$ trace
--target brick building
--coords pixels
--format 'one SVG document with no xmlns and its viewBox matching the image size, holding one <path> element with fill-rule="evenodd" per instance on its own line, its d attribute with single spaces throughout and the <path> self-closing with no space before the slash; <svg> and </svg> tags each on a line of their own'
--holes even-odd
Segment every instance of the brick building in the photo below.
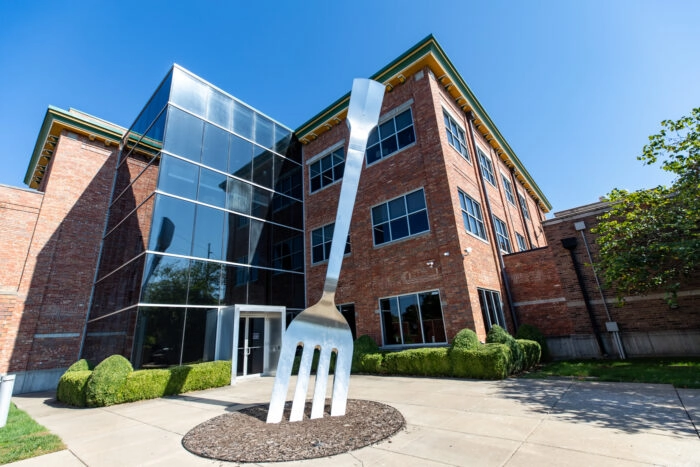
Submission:
<svg viewBox="0 0 700 467">
<path fill-rule="evenodd" d="M 66 367 L 81 356 L 98 361 L 113 352 L 127 356 L 136 367 L 153 367 L 205 360 L 232 358 L 237 369 L 233 377 L 273 372 L 284 324 L 320 294 L 342 173 L 347 132 L 344 120 L 349 95 L 341 98 L 300 127 L 294 136 L 291 130 L 180 67 L 174 66 L 128 130 L 79 112 L 49 108 L 25 180 L 30 190 L 0 186 L 0 231 L 3 241 L 2 262 L 10 265 L 0 273 L 1 370 L 18 374 L 16 392 L 50 388 Z M 336 300 L 357 335 L 370 334 L 386 348 L 447 344 L 461 328 L 473 328 L 483 340 L 490 325 L 499 324 L 514 332 L 518 319 L 509 305 L 511 292 L 502 264 L 507 253 L 547 246 L 541 226 L 550 204 L 433 37 L 429 36 L 371 77 L 387 85 L 380 124 L 369 142 Z"/>
<path fill-rule="evenodd" d="M 641 296 L 627 296 L 623 306 L 619 306 L 616 291 L 605 287 L 591 265 L 595 262 L 598 249 L 595 235 L 591 231 L 598 223 L 598 217 L 608 209 L 606 203 L 597 203 L 560 212 L 543 223 L 544 233 L 548 241 L 548 247 L 509 255 L 504 258 L 513 293 L 513 304 L 520 322 L 536 326 L 545 333 L 553 358 L 596 358 L 606 355 L 614 357 L 621 356 L 700 355 L 700 283 L 697 279 L 686 284 L 678 294 L 678 307 L 669 307 L 662 292 Z"/>
</svg>

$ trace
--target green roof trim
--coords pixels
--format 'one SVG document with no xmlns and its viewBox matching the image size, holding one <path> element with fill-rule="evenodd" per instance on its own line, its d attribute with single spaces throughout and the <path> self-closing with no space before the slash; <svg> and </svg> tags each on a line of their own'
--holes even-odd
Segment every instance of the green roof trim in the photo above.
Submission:
<svg viewBox="0 0 700 467">
<path fill-rule="evenodd" d="M 58 124 L 62 126 L 83 134 L 94 135 L 98 138 L 118 144 L 126 130 L 125 128 L 111 123 L 75 109 L 64 110 L 50 105 L 47 110 L 25 175 L 24 182 L 27 186 L 31 186 L 32 180 L 36 171 L 38 163 L 53 127 Z"/>
<path fill-rule="evenodd" d="M 382 83 L 391 78 L 412 63 L 427 55 L 431 55 L 446 72 L 446 76 L 450 79 L 467 101 L 467 105 L 473 110 L 475 115 L 484 125 L 522 175 L 529 183 L 541 202 L 548 210 L 552 208 L 551 204 L 485 110 L 432 34 L 430 34 L 390 63 L 370 77 Z M 347 109 L 350 94 L 349 92 L 300 126 L 296 131 L 297 135 L 302 139 L 315 128 L 332 117 Z"/>
</svg>

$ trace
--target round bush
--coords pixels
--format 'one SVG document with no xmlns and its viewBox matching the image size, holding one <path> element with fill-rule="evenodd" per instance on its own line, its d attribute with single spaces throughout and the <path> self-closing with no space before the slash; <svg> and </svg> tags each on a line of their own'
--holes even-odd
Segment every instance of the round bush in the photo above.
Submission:
<svg viewBox="0 0 700 467">
<path fill-rule="evenodd" d="M 121 355 L 112 355 L 96 366 L 87 384 L 86 393 L 86 404 L 90 407 L 95 407 L 112 405 L 120 402 L 119 395 L 122 388 L 126 383 L 127 377 L 133 370 L 131 363 Z"/>
<path fill-rule="evenodd" d="M 470 329 L 466 328 L 459 331 L 453 339 L 452 348 L 471 349 L 478 349 L 481 343 L 478 338 L 476 333 Z"/>
<path fill-rule="evenodd" d="M 531 340 L 536 342 L 540 344 L 541 350 L 541 360 L 545 361 L 549 359 L 547 343 L 546 337 L 544 335 L 538 328 L 532 325 L 526 324 L 522 324 L 518 329 L 516 333 L 516 339 L 522 339 Z"/>
<path fill-rule="evenodd" d="M 86 389 L 87 383 L 93 372 L 89 370 L 72 370 L 64 373 L 59 380 L 57 388 L 56 399 L 62 402 L 73 406 L 82 407 L 86 407 Z"/>
<path fill-rule="evenodd" d="M 80 359 L 71 365 L 66 371 L 67 372 L 82 371 L 90 371 L 94 369 L 94 365 L 91 364 L 88 360 L 84 359 Z"/>
<path fill-rule="evenodd" d="M 368 354 L 375 353 L 379 351 L 379 347 L 375 341 L 371 337 L 367 335 L 363 335 L 355 340 L 354 345 L 354 353 L 361 354 Z"/>
<path fill-rule="evenodd" d="M 512 367 L 510 373 L 516 373 L 522 370 L 524 366 L 524 355 L 522 350 L 515 339 L 504 329 L 495 324 L 487 333 L 486 343 L 500 343 L 508 345 L 511 349 L 513 362 L 512 363 Z"/>
</svg>

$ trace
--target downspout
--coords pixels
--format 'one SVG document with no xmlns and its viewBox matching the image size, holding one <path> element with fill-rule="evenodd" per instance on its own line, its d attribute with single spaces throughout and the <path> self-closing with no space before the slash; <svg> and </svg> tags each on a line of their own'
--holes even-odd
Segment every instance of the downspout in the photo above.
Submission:
<svg viewBox="0 0 700 467">
<path fill-rule="evenodd" d="M 594 311 L 589 298 L 585 285 L 583 276 L 580 265 L 574 251 L 577 245 L 577 239 L 574 237 L 569 237 L 561 240 L 563 247 L 569 251 L 579 285 L 588 314 L 593 332 L 601 355 L 606 356 L 605 350 L 595 318 Z"/>
<path fill-rule="evenodd" d="M 514 326 L 513 335 L 517 330 L 519 325 L 513 304 L 512 297 L 507 274 L 500 247 L 498 243 L 498 239 L 494 224 L 493 215 L 486 186 L 484 180 L 481 165 L 478 157 L 477 148 L 472 127 L 474 118 L 474 113 L 470 111 L 467 113 L 468 123 L 468 129 L 472 146 L 474 150 L 474 164 L 476 165 L 480 183 L 480 187 L 484 194 L 485 205 L 489 218 L 489 222 L 491 229 L 492 240 L 496 250 L 496 255 L 498 259 L 501 275 L 506 295 L 506 300 L 510 311 Z"/>
<path fill-rule="evenodd" d="M 623 344 L 619 333 L 619 329 L 617 323 L 613 321 L 606 300 L 604 293 L 597 274 L 590 249 L 584 232 L 586 227 L 584 221 L 575 222 L 574 226 L 576 230 L 580 231 L 584 244 L 593 272 L 596 284 L 601 297 L 608 321 L 606 323 L 606 330 L 611 333 L 613 341 L 617 348 L 620 359 L 624 360 L 626 357 Z"/>
</svg>

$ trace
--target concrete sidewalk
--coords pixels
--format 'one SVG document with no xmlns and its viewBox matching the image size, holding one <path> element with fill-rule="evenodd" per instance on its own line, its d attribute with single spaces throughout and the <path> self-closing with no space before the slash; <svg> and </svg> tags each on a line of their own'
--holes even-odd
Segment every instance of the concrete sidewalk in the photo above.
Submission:
<svg viewBox="0 0 700 467">
<path fill-rule="evenodd" d="M 700 466 L 700 390 L 677 390 L 669 385 L 582 382 L 567 380 L 535 380 L 513 379 L 494 381 L 368 376 L 351 376 L 349 398 L 374 400 L 392 405 L 404 415 L 408 426 L 395 436 L 376 445 L 333 457 L 280 464 L 254 464 L 258 465 L 359 466 L 540 466 L 545 465 L 646 466 L 651 465 Z M 240 381 L 237 385 L 179 396 L 94 409 L 73 409 L 55 403 L 53 394 L 44 393 L 15 396 L 13 401 L 40 423 L 62 438 L 69 449 L 13 464 L 19 466 L 130 466 L 143 465 L 186 466 L 235 464 L 201 458 L 186 451 L 181 444 L 182 437 L 196 425 L 225 412 L 239 409 L 242 405 L 268 403 L 274 378 L 256 378 Z"/>
</svg>

